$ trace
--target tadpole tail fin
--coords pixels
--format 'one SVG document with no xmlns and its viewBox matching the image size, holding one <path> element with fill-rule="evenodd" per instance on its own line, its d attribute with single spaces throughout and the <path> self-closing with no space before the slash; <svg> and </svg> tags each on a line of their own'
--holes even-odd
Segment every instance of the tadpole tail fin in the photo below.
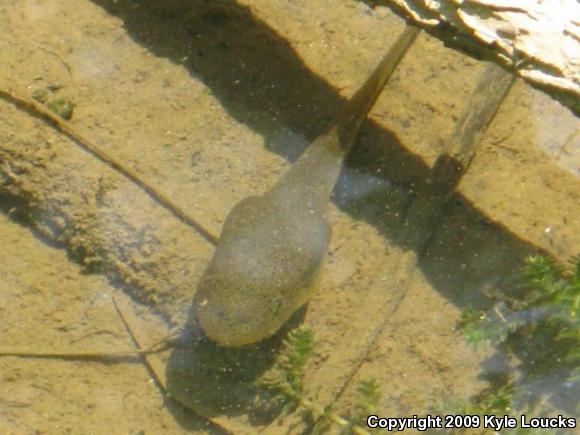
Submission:
<svg viewBox="0 0 580 435">
<path fill-rule="evenodd" d="M 316 139 L 303 153 L 287 172 L 272 189 L 270 194 L 281 199 L 283 203 L 290 204 L 306 203 L 311 207 L 326 207 L 326 202 L 332 190 L 341 169 L 344 158 L 349 151 L 361 125 L 375 102 L 383 87 L 394 71 L 420 31 L 418 28 L 408 26 L 385 55 L 374 71 L 363 85 L 344 106 L 327 130 Z"/>
<path fill-rule="evenodd" d="M 341 150 L 346 154 L 350 149 L 360 127 L 381 92 L 383 87 L 389 79 L 404 56 L 419 34 L 420 29 L 412 26 L 407 26 L 398 38 L 395 43 L 384 56 L 372 74 L 363 85 L 352 97 L 345 106 L 330 128 L 337 129 L 337 133 Z"/>
</svg>

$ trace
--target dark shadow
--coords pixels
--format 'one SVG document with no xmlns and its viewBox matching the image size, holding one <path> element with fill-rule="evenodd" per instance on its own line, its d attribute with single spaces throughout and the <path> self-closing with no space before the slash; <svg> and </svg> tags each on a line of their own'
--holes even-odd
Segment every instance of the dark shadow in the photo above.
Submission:
<svg viewBox="0 0 580 435">
<path fill-rule="evenodd" d="M 130 36 L 149 51 L 185 67 L 191 75 L 209 87 L 231 116 L 263 136 L 267 148 L 292 161 L 302 152 L 305 146 L 323 130 L 344 102 L 335 89 L 306 66 L 288 43 L 273 29 L 254 15 L 248 8 L 231 0 L 92 0 L 107 12 L 122 19 Z M 526 257 L 539 250 L 518 237 L 500 224 L 493 222 L 460 194 L 452 193 L 448 199 L 443 218 L 434 224 L 437 229 L 420 258 L 420 268 L 436 290 L 460 307 L 470 304 L 483 308 L 490 304 L 483 291 L 490 286 L 509 287 Z M 366 221 L 378 229 L 385 238 L 404 248 L 412 247 L 404 238 L 399 237 L 403 225 L 407 225 L 406 232 L 412 232 L 404 218 L 411 203 L 432 191 L 429 187 L 436 176 L 417 156 L 407 150 L 394 134 L 370 120 L 365 125 L 335 189 L 335 203 L 355 219 Z M 195 355 L 176 350 L 171 358 L 170 367 L 196 366 L 200 371 L 185 376 L 194 376 L 199 385 L 215 380 L 216 372 L 207 372 L 209 359 L 223 358 L 217 354 L 222 351 L 209 344 L 204 351 L 199 349 Z M 214 410 L 230 415 L 246 411 L 218 402 L 226 392 L 218 389 L 212 391 L 218 405 Z M 193 394 L 195 401 L 199 405 L 199 394 L 209 394 L 209 388 L 181 398 L 186 404 Z M 179 388 L 186 384 L 175 376 L 171 388 Z M 250 365 L 258 356 L 250 353 L 243 358 Z M 250 380 L 263 370 L 260 365 L 246 380 Z M 449 185 L 441 188 L 451 190 L 457 181 L 451 177 Z M 286 141 L 280 126 L 293 134 Z M 263 357 L 265 364 L 272 360 L 268 357 Z M 241 391 L 241 396 L 254 392 Z"/>
<path fill-rule="evenodd" d="M 187 407 L 209 418 L 221 415 L 235 416 L 245 414 L 252 425 L 264 425 L 272 421 L 281 410 L 282 403 L 276 400 L 272 395 L 257 385 L 258 380 L 272 366 L 289 331 L 297 327 L 304 319 L 306 307 L 296 312 L 292 317 L 274 336 L 253 345 L 234 348 L 220 346 L 205 337 L 191 316 L 181 335 L 180 346 L 173 349 L 166 367 L 167 390 L 171 397 Z M 189 418 L 185 415 L 178 419 L 184 425 Z"/>
<path fill-rule="evenodd" d="M 324 130 L 344 101 L 333 87 L 305 66 L 290 44 L 265 23 L 253 15 L 249 9 L 231 0 L 179 0 L 159 1 L 115 0 L 92 0 L 108 12 L 122 19 L 129 34 L 134 40 L 158 56 L 167 58 L 176 64 L 183 65 L 191 75 L 208 86 L 229 115 L 263 135 L 267 148 L 293 161 L 314 138 Z M 418 179 L 425 173 L 425 167 L 416 156 L 410 155 L 395 137 L 371 121 L 366 127 L 375 140 L 367 141 L 369 146 L 380 146 L 379 154 L 367 156 L 367 160 L 382 157 L 379 165 L 388 167 L 391 179 L 401 185 L 399 178 L 408 180 L 412 177 Z M 279 126 L 292 133 L 290 138 L 286 136 Z"/>
</svg>

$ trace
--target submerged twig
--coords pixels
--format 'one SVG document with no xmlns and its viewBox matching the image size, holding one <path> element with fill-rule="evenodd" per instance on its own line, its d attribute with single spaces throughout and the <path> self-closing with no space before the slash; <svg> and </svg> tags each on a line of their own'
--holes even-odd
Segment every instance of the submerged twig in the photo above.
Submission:
<svg viewBox="0 0 580 435">
<path fill-rule="evenodd" d="M 339 398 L 355 377 L 370 351 L 385 329 L 394 312 L 400 307 L 407 293 L 411 277 L 417 268 L 419 257 L 429 244 L 443 218 L 446 207 L 453 191 L 469 167 L 481 138 L 494 117 L 514 82 L 514 76 L 491 63 L 482 73 L 471 97 L 471 102 L 464 111 L 452 135 L 447 141 L 447 147 L 437 160 L 431 177 L 431 183 L 427 183 L 425 189 L 420 192 L 407 211 L 407 215 L 397 243 L 406 249 L 399 260 L 393 288 L 400 288 L 400 292 L 395 301 L 391 300 L 381 309 L 384 314 L 375 327 L 369 334 L 364 347 L 358 357 L 338 394 Z"/>
<path fill-rule="evenodd" d="M 84 360 L 117 360 L 122 361 L 128 358 L 137 357 L 143 357 L 165 351 L 174 346 L 172 339 L 176 337 L 177 332 L 173 330 L 166 336 L 146 347 L 142 347 L 135 337 L 124 315 L 120 309 L 115 299 L 113 298 L 115 308 L 136 347 L 131 349 L 106 351 L 104 350 L 60 350 L 42 349 L 28 350 L 4 348 L 0 348 L 0 357 L 8 356 L 26 358 L 45 359 Z"/>
<path fill-rule="evenodd" d="M 43 349 L 41 350 L 33 350 L 27 351 L 15 349 L 0 349 L 0 357 L 6 356 L 41 359 L 53 359 L 76 360 L 122 360 L 126 358 L 143 356 L 161 352 L 169 347 L 152 348 L 135 350 L 103 351 L 92 350 L 88 351 L 71 350 L 69 351 L 56 351 Z"/>
<path fill-rule="evenodd" d="M 218 237 L 213 234 L 195 219 L 190 216 L 170 198 L 146 181 L 135 171 L 127 167 L 117 159 L 106 152 L 99 147 L 90 140 L 84 137 L 74 129 L 71 123 L 60 117 L 36 102 L 24 98 L 19 96 L 13 91 L 9 89 L 0 89 L 0 98 L 10 103 L 29 114 L 43 121 L 54 128 L 58 131 L 66 136 L 83 149 L 93 155 L 138 186 L 155 200 L 159 204 L 169 211 L 181 221 L 192 228 L 211 244 L 216 245 Z"/>
<path fill-rule="evenodd" d="M 141 353 L 140 356 L 149 374 L 159 390 L 163 395 L 167 395 L 167 386 L 162 373 L 155 363 L 154 365 L 147 356 L 153 353 Z M 123 311 L 120 307 L 116 298 L 114 296 L 112 299 L 114 307 L 122 322 L 131 340 L 139 352 L 144 347 L 136 335 L 135 330 L 131 325 Z M 176 333 L 173 329 L 167 336 L 160 340 L 155 342 L 153 346 L 159 345 L 164 347 L 167 349 L 173 346 L 171 338 L 175 338 Z"/>
</svg>

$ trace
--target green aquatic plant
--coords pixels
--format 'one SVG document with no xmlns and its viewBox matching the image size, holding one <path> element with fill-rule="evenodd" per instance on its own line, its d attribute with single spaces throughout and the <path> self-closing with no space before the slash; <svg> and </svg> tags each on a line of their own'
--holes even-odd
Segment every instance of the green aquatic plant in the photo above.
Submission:
<svg viewBox="0 0 580 435">
<path fill-rule="evenodd" d="M 461 411 L 462 414 L 493 415 L 508 415 L 512 413 L 514 405 L 514 393 L 515 389 L 513 381 L 511 379 L 506 381 L 503 385 L 496 386 L 492 386 L 479 394 L 469 406 Z"/>
<path fill-rule="evenodd" d="M 271 393 L 271 397 L 280 407 L 282 416 L 295 412 L 299 413 L 307 425 L 311 426 L 312 433 L 317 434 L 326 433 L 333 424 L 340 428 L 339 433 L 344 434 L 367 434 L 368 432 L 358 425 L 370 414 L 374 413 L 380 397 L 378 382 L 373 379 L 365 379 L 359 383 L 357 391 L 357 401 L 346 413 L 346 418 L 339 415 L 329 406 L 325 407 L 318 405 L 314 396 L 304 383 L 304 370 L 315 349 L 314 335 L 311 329 L 306 327 L 298 327 L 289 333 L 278 354 L 274 365 L 270 371 L 258 381 L 258 386 Z"/>
<path fill-rule="evenodd" d="M 348 412 L 347 417 L 348 425 L 343 427 L 339 434 L 350 434 L 355 425 L 363 425 L 369 415 L 377 414 L 377 408 L 380 398 L 380 391 L 378 381 L 373 378 L 360 380 L 357 389 L 357 400 Z"/>
<path fill-rule="evenodd" d="M 290 412 L 296 409 L 299 405 L 304 392 L 303 378 L 304 376 L 304 368 L 309 358 L 312 356 L 314 348 L 314 335 L 311 329 L 306 327 L 298 327 L 289 333 L 287 338 L 284 342 L 272 369 L 265 377 L 260 380 L 260 386 L 275 393 L 274 399 L 284 403 L 284 412 Z"/>
<path fill-rule="evenodd" d="M 51 100 L 46 104 L 47 108 L 56 114 L 60 117 L 66 120 L 70 120 L 73 114 L 74 106 L 72 102 L 63 98 L 58 97 Z"/>
<path fill-rule="evenodd" d="M 502 428 L 500 432 L 506 435 L 552 435 L 558 432 L 552 429 L 530 428 L 521 427 L 520 423 L 522 415 L 530 416 L 543 411 L 536 408 L 518 408 L 519 394 L 516 389 L 516 384 L 512 376 L 506 376 L 499 382 L 491 385 L 471 400 L 463 400 L 455 398 L 448 398 L 441 404 L 433 408 L 432 412 L 439 415 L 480 416 L 479 422 L 474 428 L 482 431 L 476 433 L 499 433 L 483 421 L 486 417 L 495 416 L 500 419 L 504 416 L 515 418 L 517 423 L 515 428 Z M 444 431 L 449 434 L 472 433 L 472 429 L 462 428 L 454 428 Z"/>
<path fill-rule="evenodd" d="M 42 104 L 44 104 L 47 102 L 49 94 L 48 90 L 44 89 L 36 89 L 32 94 L 32 98 Z"/>
<path fill-rule="evenodd" d="M 460 328 L 467 342 L 476 345 L 487 341 L 496 344 L 503 343 L 508 351 L 522 354 L 532 361 L 537 371 L 557 360 L 559 371 L 568 366 L 575 378 L 579 375 L 580 347 L 580 256 L 573 256 L 568 267 L 561 266 L 552 258 L 544 256 L 530 256 L 522 270 L 522 283 L 515 296 L 497 296 L 498 300 L 490 311 L 476 310 L 470 307 L 463 310 Z"/>
<path fill-rule="evenodd" d="M 460 327 L 465 340 L 472 346 L 476 347 L 485 342 L 491 342 L 495 343 L 503 341 L 507 338 L 508 331 L 513 329 L 515 325 L 512 323 L 496 321 L 496 317 L 503 316 L 499 314 L 498 308 L 495 307 L 496 315 L 489 314 L 482 310 L 477 310 L 471 307 L 467 307 L 462 312 L 462 318 L 460 322 Z"/>
<path fill-rule="evenodd" d="M 547 256 L 530 256 L 522 269 L 520 283 L 510 294 L 497 292 L 494 297 L 495 302 L 491 309 L 484 311 L 469 307 L 463 310 L 459 327 L 466 341 L 475 346 L 488 342 L 496 346 L 507 355 L 520 361 L 518 371 L 523 375 L 518 392 L 520 407 L 530 407 L 536 411 L 557 395 L 578 387 L 580 380 L 580 256 L 573 257 L 566 266 Z M 481 407 L 491 413 L 497 411 L 491 403 L 507 405 L 507 391 L 513 391 L 512 385 L 508 388 L 496 387 L 496 395 L 487 397 L 490 401 L 477 402 L 475 411 Z M 530 386 L 544 384 L 540 389 Z M 551 379 L 548 386 L 544 379 Z"/>
<path fill-rule="evenodd" d="M 34 90 L 31 96 L 36 101 L 46 106 L 51 111 L 64 120 L 71 120 L 74 109 L 74 105 L 70 100 L 60 97 L 55 96 L 51 98 L 53 91 L 60 89 L 60 86 L 49 86 L 47 87 Z"/>
</svg>

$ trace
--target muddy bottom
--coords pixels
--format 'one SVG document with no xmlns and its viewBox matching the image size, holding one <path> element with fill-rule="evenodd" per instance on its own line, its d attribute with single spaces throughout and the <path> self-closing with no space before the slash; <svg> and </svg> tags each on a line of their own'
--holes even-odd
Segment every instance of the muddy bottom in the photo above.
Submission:
<svg viewBox="0 0 580 435">
<path fill-rule="evenodd" d="M 237 202 L 271 187 L 363 82 L 405 26 L 389 9 L 352 1 L 309 0 L 270 2 L 265 0 L 136 2 L 128 0 L 7 0 L 0 7 L 0 46 L 5 66 L 0 73 L 0 89 L 28 100 L 67 101 L 75 105 L 68 123 L 86 140 L 114 158 L 188 214 L 196 225 L 181 219 L 133 180 L 42 119 L 4 99 L 0 100 L 0 297 L 2 347 L 33 350 L 125 350 L 136 346 L 114 306 L 117 300 L 144 346 L 185 321 L 197 284 L 213 252 L 224 218 Z M 472 160 L 440 202 L 422 207 L 459 120 L 468 111 L 484 65 L 421 33 L 397 69 L 365 123 L 337 183 L 328 212 L 333 234 L 322 279 L 300 322 L 313 330 L 317 346 L 304 371 L 304 386 L 322 407 L 332 404 L 336 415 L 349 415 L 361 380 L 375 378 L 380 388 L 377 415 L 402 417 L 436 412 L 456 400 L 469 400 L 487 387 L 496 349 L 491 346 L 470 347 L 457 327 L 465 307 L 490 308 L 490 291 L 511 289 L 527 256 L 543 252 L 563 261 L 578 253 L 580 232 L 580 123 L 568 110 L 545 95 L 516 80 L 477 144 Z M 276 422 L 254 416 L 244 404 L 220 411 L 180 398 L 181 404 L 165 396 L 165 370 L 170 353 L 147 357 L 153 373 L 141 358 L 105 362 L 0 357 L 0 432 L 13 434 L 58 433 L 297 433 L 310 427 L 296 413 Z M 435 221 L 421 217 L 424 210 L 438 210 Z M 190 384 L 200 377 L 189 367 L 186 378 Z M 226 386 L 217 398 L 233 394 Z"/>
</svg>

